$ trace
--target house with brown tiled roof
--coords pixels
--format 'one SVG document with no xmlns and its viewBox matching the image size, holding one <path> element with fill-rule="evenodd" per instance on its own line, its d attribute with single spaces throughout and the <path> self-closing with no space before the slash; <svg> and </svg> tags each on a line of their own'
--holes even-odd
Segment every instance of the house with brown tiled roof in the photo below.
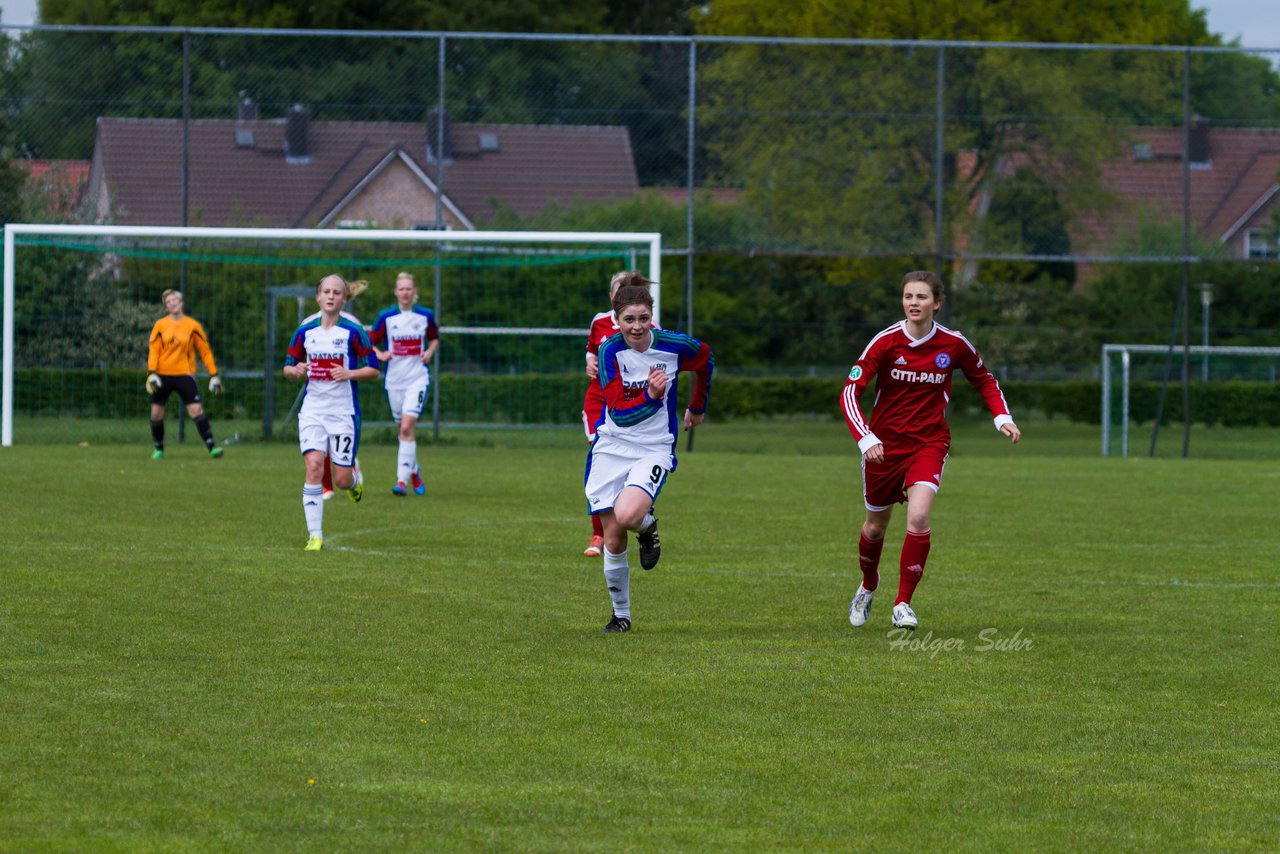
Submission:
<svg viewBox="0 0 1280 854">
<path fill-rule="evenodd" d="M 1191 131 L 1189 182 L 1191 229 L 1204 240 L 1225 246 L 1236 257 L 1275 257 L 1278 248 L 1273 237 L 1272 213 L 1280 202 L 1280 129 L 1218 128 L 1200 122 Z M 1139 216 L 1148 216 L 1158 221 L 1181 224 L 1183 204 L 1183 131 L 1179 128 L 1140 128 L 1132 130 L 1133 143 L 1125 155 L 1103 163 L 1102 184 L 1122 203 L 1110 216 L 1081 218 L 1073 228 L 1074 251 L 1086 254 L 1104 254 L 1113 248 L 1117 236 L 1125 234 Z"/>
<path fill-rule="evenodd" d="M 443 152 L 436 152 L 437 125 L 433 119 L 422 123 L 314 121 L 297 105 L 282 119 L 258 119 L 256 107 L 245 103 L 237 120 L 191 120 L 187 132 L 187 224 L 217 226 L 310 227 L 376 226 L 386 228 L 434 227 L 438 195 L 446 228 L 468 230 L 481 227 L 501 210 L 532 216 L 553 205 L 621 200 L 638 193 L 638 182 L 628 129 L 612 126 L 528 125 L 447 122 Z M 177 225 L 183 223 L 183 124 L 178 119 L 99 118 L 89 181 L 89 218 L 121 224 Z"/>
</svg>

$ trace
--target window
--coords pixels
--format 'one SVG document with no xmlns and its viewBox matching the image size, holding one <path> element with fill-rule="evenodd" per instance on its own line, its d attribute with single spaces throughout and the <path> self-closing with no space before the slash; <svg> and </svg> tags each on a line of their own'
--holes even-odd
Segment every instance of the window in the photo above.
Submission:
<svg viewBox="0 0 1280 854">
<path fill-rule="evenodd" d="M 1280 242 L 1274 234 L 1269 235 L 1266 229 L 1258 228 L 1251 228 L 1246 231 L 1245 244 L 1245 257 L 1260 258 L 1271 258 L 1280 257 Z"/>
</svg>

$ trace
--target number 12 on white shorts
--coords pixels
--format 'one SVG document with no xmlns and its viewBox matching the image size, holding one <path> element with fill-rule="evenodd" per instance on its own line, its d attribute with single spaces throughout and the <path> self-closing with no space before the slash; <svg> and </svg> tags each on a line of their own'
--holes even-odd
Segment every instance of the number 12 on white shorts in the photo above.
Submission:
<svg viewBox="0 0 1280 854">
<path fill-rule="evenodd" d="M 299 417 L 299 446 L 303 455 L 309 451 L 327 452 L 334 465 L 350 467 L 354 464 L 359 438 L 354 415 L 341 416 L 329 415 L 329 416 Z"/>
</svg>

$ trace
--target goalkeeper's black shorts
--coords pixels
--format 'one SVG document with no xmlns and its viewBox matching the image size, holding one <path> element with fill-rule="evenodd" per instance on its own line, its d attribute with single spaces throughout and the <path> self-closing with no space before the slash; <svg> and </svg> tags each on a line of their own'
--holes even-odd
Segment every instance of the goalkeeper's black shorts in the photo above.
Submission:
<svg viewBox="0 0 1280 854">
<path fill-rule="evenodd" d="M 186 406 L 201 402 L 197 384 L 195 378 L 190 375 L 160 375 L 160 384 L 158 390 L 150 396 L 150 403 L 164 405 L 172 393 L 176 392 Z"/>
</svg>

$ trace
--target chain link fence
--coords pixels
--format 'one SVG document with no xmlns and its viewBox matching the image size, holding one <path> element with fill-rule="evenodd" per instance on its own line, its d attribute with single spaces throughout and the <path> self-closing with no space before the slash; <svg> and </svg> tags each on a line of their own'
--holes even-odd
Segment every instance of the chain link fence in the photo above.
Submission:
<svg viewBox="0 0 1280 854">
<path fill-rule="evenodd" d="M 172 225 L 548 229 L 660 231 L 665 241 L 664 322 L 712 341 L 724 372 L 839 378 L 872 334 L 900 317 L 897 282 L 907 269 L 937 268 L 948 282 L 945 322 L 965 330 L 1004 376 L 1030 379 L 1097 378 L 1101 344 L 1181 341 L 1252 346 L 1280 345 L 1280 219 L 1280 96 L 1274 51 L 1210 48 L 707 38 L 36 27 L 4 28 L 2 140 L 11 184 L 6 219 Z M 1193 319 L 1192 301 L 1210 291 L 1213 310 Z"/>
</svg>

